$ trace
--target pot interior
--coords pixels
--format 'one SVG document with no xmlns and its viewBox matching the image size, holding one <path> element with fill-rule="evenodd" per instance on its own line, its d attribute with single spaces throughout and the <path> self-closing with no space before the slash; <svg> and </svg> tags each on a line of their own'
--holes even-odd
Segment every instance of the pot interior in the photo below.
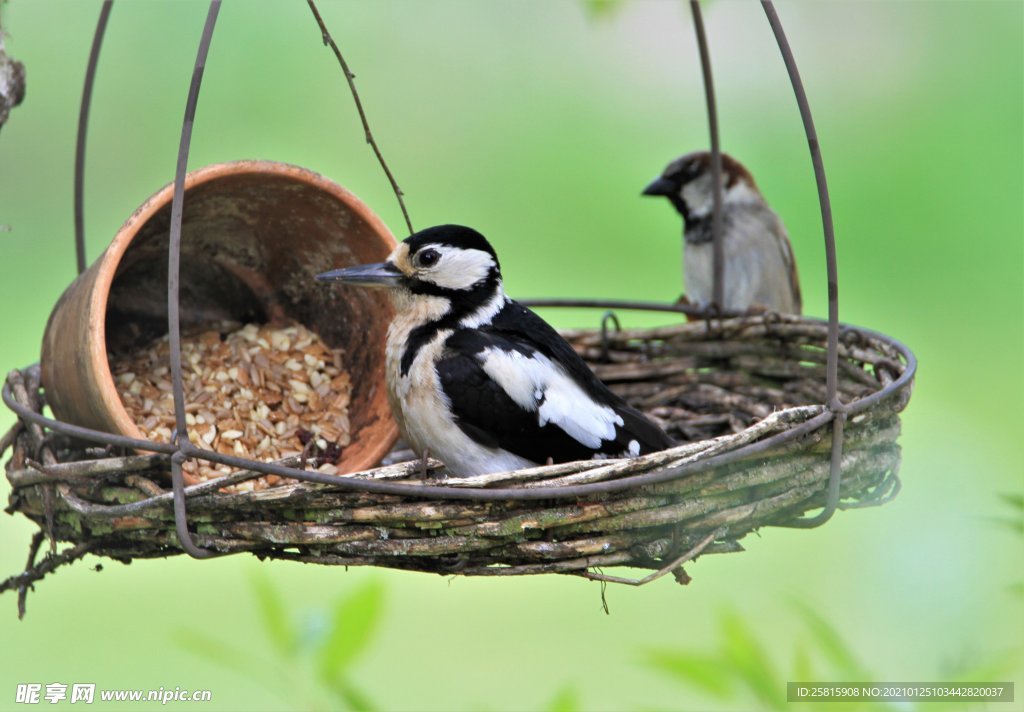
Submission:
<svg viewBox="0 0 1024 712">
<path fill-rule="evenodd" d="M 220 320 L 277 324 L 295 320 L 318 334 L 330 348 L 343 348 L 345 365 L 352 378 L 351 417 L 354 449 L 361 450 L 360 436 L 365 429 L 390 417 L 383 395 L 383 346 L 393 310 L 382 291 L 324 285 L 314 279 L 315 274 L 338 267 L 384 260 L 393 245 L 393 238 L 363 205 L 339 188 L 312 174 L 261 172 L 234 172 L 193 184 L 186 190 L 182 226 L 179 303 L 182 332 Z M 113 275 L 105 312 L 105 335 L 108 354 L 113 356 L 131 350 L 167 333 L 167 268 L 171 205 L 169 189 L 165 189 L 166 202 L 136 227 Z"/>
</svg>

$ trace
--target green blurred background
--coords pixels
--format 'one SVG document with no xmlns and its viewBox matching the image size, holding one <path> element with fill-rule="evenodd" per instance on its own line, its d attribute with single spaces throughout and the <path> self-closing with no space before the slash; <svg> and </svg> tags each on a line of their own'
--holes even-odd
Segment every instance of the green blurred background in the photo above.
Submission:
<svg viewBox="0 0 1024 712">
<path fill-rule="evenodd" d="M 782 2 L 778 4 L 810 95 L 832 191 L 840 267 L 841 319 L 894 335 L 914 349 L 921 362 L 916 391 L 904 419 L 903 492 L 885 507 L 841 513 L 819 531 L 768 529 L 744 541 L 747 553 L 706 558 L 688 566 L 693 584 L 608 589 L 609 617 L 601 612 L 600 585 L 576 579 L 463 580 L 385 571 L 261 563 L 249 556 L 199 562 L 183 558 L 122 564 L 90 558 L 38 584 L 19 623 L 13 594 L 0 597 L 0 709 L 12 708 L 17 683 L 94 682 L 101 688 L 209 688 L 211 710 L 303 708 L 331 703 L 301 684 L 282 694 L 269 692 L 244 671 L 212 664 L 179 641 L 198 633 L 263 659 L 249 670 L 271 680 L 280 675 L 254 592 L 254 580 L 280 591 L 305 640 L 324 630 L 334 602 L 373 582 L 383 591 L 382 617 L 349 676 L 382 709 L 748 709 L 768 702 L 744 691 L 718 697 L 645 664 L 652 647 L 699 655 L 723 647 L 722 618 L 742 620 L 783 682 L 805 664 L 823 680 L 836 679 L 835 653 L 817 644 L 794 600 L 818 612 L 875 680 L 939 680 L 989 665 L 1005 680 L 1022 681 L 1024 550 L 1020 514 L 998 496 L 1024 493 L 1021 402 L 1024 397 L 1024 146 L 1024 5 L 1020 2 Z M 674 299 L 681 291 L 679 223 L 667 204 L 638 197 L 641 189 L 674 155 L 707 145 L 702 91 L 688 8 L 679 0 L 588 3 L 578 0 L 462 0 L 323 2 L 322 14 L 354 69 L 378 141 L 405 191 L 415 226 L 457 221 L 478 227 L 497 247 L 512 296 Z M 35 362 L 46 315 L 74 274 L 71 203 L 74 138 L 84 70 L 99 1 L 13 0 L 1 8 L 9 52 L 28 66 L 28 94 L 0 135 L 0 308 L 0 364 L 5 370 Z M 401 238 L 402 216 L 363 137 L 345 83 L 304 2 L 224 2 L 206 70 L 189 165 L 250 157 L 296 162 L 336 179 L 368 202 Z M 172 178 L 183 107 L 206 2 L 115 2 L 99 66 L 88 144 L 86 214 L 89 260 L 96 259 L 131 210 Z M 808 313 L 825 314 L 823 246 L 813 179 L 799 117 L 762 11 L 757 3 L 719 0 L 706 8 L 725 148 L 746 163 L 789 228 L 800 265 Z M 1 516 L 0 578 L 20 571 L 33 527 L 24 518 Z M 597 313 L 548 313 L 559 326 L 594 326 Z M 626 326 L 658 321 L 624 313 Z"/>
</svg>

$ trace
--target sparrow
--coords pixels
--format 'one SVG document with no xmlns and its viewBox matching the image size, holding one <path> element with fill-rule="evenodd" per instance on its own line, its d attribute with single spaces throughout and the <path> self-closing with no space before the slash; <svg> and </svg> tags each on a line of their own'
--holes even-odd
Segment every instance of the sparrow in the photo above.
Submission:
<svg viewBox="0 0 1024 712">
<path fill-rule="evenodd" d="M 530 310 L 506 296 L 496 251 L 480 233 L 465 226 L 445 225 L 424 229 L 403 240 L 383 263 L 343 268 L 317 275 L 317 280 L 388 289 L 396 311 L 385 341 L 386 378 L 389 401 L 402 435 L 418 455 L 439 457 L 453 476 L 466 476 L 583 459 L 638 456 L 673 446 L 673 440 L 659 427 L 610 391 L 555 329 Z"/>
<path fill-rule="evenodd" d="M 722 207 L 724 304 L 718 306 L 729 311 L 774 311 L 782 313 L 801 314 L 802 304 L 796 264 L 786 230 L 776 213 L 768 206 L 749 171 L 731 156 L 722 153 Z M 667 165 L 663 173 L 644 189 L 643 195 L 666 197 L 682 217 L 684 245 L 683 267 L 687 300 L 705 308 L 713 301 L 713 243 L 712 223 L 713 189 L 710 152 L 700 151 L 681 156 Z"/>
</svg>

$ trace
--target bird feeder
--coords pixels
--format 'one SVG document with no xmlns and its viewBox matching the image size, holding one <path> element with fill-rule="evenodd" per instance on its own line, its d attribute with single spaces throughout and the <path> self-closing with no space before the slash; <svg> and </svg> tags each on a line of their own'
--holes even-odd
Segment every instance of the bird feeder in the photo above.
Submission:
<svg viewBox="0 0 1024 712">
<path fill-rule="evenodd" d="M 141 439 L 121 413 L 111 420 L 83 419 L 64 399 L 77 386 L 89 389 L 88 376 L 54 377 L 53 338 L 42 365 L 11 372 L 3 389 L 3 400 L 19 417 L 1 448 L 14 447 L 6 472 L 13 489 L 8 510 L 26 515 L 39 525 L 26 571 L 0 587 L 21 590 L 56 567 L 90 553 L 123 561 L 183 553 L 199 558 L 249 552 L 265 558 L 339 565 L 369 565 L 446 574 L 497 576 L 554 573 L 641 585 L 670 573 L 682 584 L 690 579 L 681 566 L 701 554 L 740 551 L 742 537 L 765 526 L 812 527 L 825 523 L 837 510 L 881 504 L 898 493 L 900 413 L 909 400 L 917 361 L 909 349 L 889 336 L 839 323 L 835 247 L 823 162 L 796 65 L 771 1 L 762 3 L 792 81 L 805 126 L 821 200 L 829 289 L 828 320 L 769 313 L 755 315 L 700 312 L 686 305 L 603 300 L 534 302 L 534 306 L 575 306 L 608 310 L 600 329 L 565 332 L 566 337 L 610 387 L 686 442 L 675 448 L 631 459 L 570 462 L 502 473 L 445 479 L 441 463 L 395 462 L 372 468 L 393 438 L 393 431 L 368 429 L 355 444 L 374 460 L 343 476 L 321 472 L 317 452 L 269 463 L 215 451 L 189 439 L 188 405 L 182 387 L 181 329 L 190 308 L 182 290 L 190 276 L 190 210 L 203 201 L 184 171 L 199 86 L 220 3 L 213 0 L 206 20 L 188 100 L 175 182 L 161 193 L 158 252 L 167 258 L 157 275 L 167 281 L 166 317 L 176 430 L 169 442 Z M 691 2 L 708 99 L 713 172 L 722 170 L 711 72 L 699 6 Z M 662 312 L 669 324 L 655 329 L 620 329 L 617 312 L 635 309 Z M 183 465 L 200 460 L 228 468 L 231 474 L 185 486 Z M 116 283 L 118 255 L 109 253 L 79 281 Z M 382 373 L 368 366 L 362 388 L 368 403 L 384 391 Z M 225 489 L 269 474 L 287 483 L 247 493 Z M 381 329 L 385 314 L 352 306 L 348 322 L 364 316 L 366 329 Z M 82 338 L 95 338 L 96 315 L 74 308 Z M 102 10 L 85 85 L 89 88 L 110 3 Z M 70 545 L 37 564 L 34 559 L 44 537 Z M 596 567 L 628 567 L 652 572 L 638 580 L 599 572 Z M 326 43 L 334 48 L 353 90 L 352 75 L 311 2 Z M 389 236 L 374 218 L 363 216 L 379 247 Z M 335 238 L 333 222 L 310 238 L 321 248 Z M 111 250 L 127 259 L 131 248 L 123 229 Z M 81 195 L 84 128 L 80 133 L 76 195 Z M 318 268 L 345 264 L 323 252 Z M 240 197 L 235 207 L 249 215 L 248 198 Z M 128 233 L 147 230 L 128 221 Z M 88 107 L 88 89 L 83 98 L 83 123 Z M 378 407 L 366 419 L 383 418 Z M 251 277 L 248 288 L 267 281 Z M 682 324 L 682 313 L 699 318 Z M 43 415 L 48 402 L 56 418 Z M 715 277 L 721 283 L 720 253 Z"/>
<path fill-rule="evenodd" d="M 204 167 L 185 176 L 180 311 L 183 328 L 226 322 L 299 323 L 335 347 L 353 386 L 350 403 L 351 434 L 338 462 L 341 472 L 361 471 L 377 465 L 398 436 L 381 383 L 385 374 L 379 354 L 394 310 L 381 293 L 331 292 L 318 288 L 312 278 L 323 264 L 353 264 L 386 258 L 396 241 L 381 221 L 353 194 L 324 177 L 295 166 L 266 161 L 241 161 Z M 173 188 L 170 184 L 151 197 L 129 217 L 103 255 L 71 284 L 53 311 L 44 334 L 41 362 L 41 381 L 55 416 L 63 421 L 140 440 L 144 436 L 126 408 L 111 368 L 111 356 L 167 332 L 167 248 Z M 223 382 L 240 378 L 237 374 L 216 384 L 215 401 L 244 399 L 223 393 Z M 279 370 L 294 381 L 307 369 L 304 362 L 294 371 L 281 362 Z M 151 400 L 171 399 L 171 383 L 163 378 L 164 392 L 153 392 Z M 245 377 L 246 394 L 261 389 Z M 238 410 L 210 405 L 207 412 Z M 255 420 L 246 412 L 235 417 Z"/>
</svg>

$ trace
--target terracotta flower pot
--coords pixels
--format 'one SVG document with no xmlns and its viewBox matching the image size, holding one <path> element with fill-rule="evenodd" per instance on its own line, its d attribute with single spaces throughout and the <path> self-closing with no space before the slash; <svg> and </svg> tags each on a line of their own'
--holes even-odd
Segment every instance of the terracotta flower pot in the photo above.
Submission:
<svg viewBox="0 0 1024 712">
<path fill-rule="evenodd" d="M 182 328 L 218 319 L 260 322 L 293 319 L 315 332 L 332 348 L 343 348 L 352 386 L 350 413 L 352 440 L 339 463 L 339 472 L 356 472 L 376 465 L 392 446 L 398 435 L 385 394 L 383 346 L 392 311 L 389 301 L 375 290 L 336 289 L 315 281 L 313 275 L 331 268 L 384 260 L 396 242 L 382 221 L 351 192 L 315 173 L 292 165 L 262 161 L 242 161 L 206 166 L 188 174 L 183 212 L 180 299 Z M 52 312 L 44 336 L 41 359 L 43 384 L 54 415 L 65 422 L 133 437 L 143 437 L 118 396 L 108 360 L 108 351 L 140 345 L 167 332 L 167 257 L 172 189 L 169 184 L 149 199 L 129 217 L 103 255 L 67 288 Z"/>
</svg>

